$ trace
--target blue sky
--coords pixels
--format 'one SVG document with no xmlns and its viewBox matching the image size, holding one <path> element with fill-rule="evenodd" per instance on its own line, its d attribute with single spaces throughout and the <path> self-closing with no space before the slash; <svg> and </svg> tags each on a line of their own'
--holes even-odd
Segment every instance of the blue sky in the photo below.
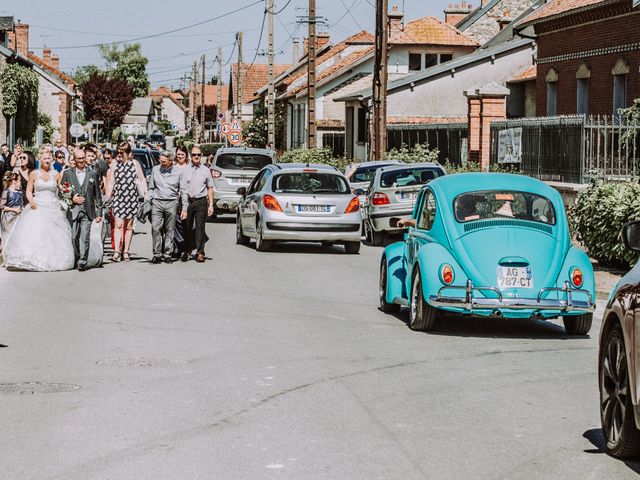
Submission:
<svg viewBox="0 0 640 480">
<path fill-rule="evenodd" d="M 139 41 L 149 61 L 148 70 L 153 85 L 163 84 L 178 86 L 183 75 L 189 72 L 193 61 L 206 53 L 209 73 L 213 73 L 212 62 L 219 46 L 223 48 L 223 63 L 230 58 L 236 31 L 244 31 L 244 62 L 251 62 L 256 52 L 265 3 L 255 0 L 237 0 L 226 2 L 219 0 L 192 0 L 183 3 L 154 0 L 71 1 L 67 0 L 4 0 L 0 6 L 0 15 L 11 15 L 30 25 L 30 48 L 40 55 L 44 45 L 51 47 L 61 58 L 61 70 L 68 71 L 79 65 L 101 63 L 97 48 L 89 45 L 114 41 L 124 41 L 142 36 L 180 29 L 173 33 Z M 329 32 L 333 41 L 338 41 L 362 29 L 373 31 L 375 0 L 316 0 L 318 12 L 328 22 L 318 29 Z M 297 17 L 305 15 L 308 2 L 301 0 L 275 0 L 275 12 L 285 7 L 275 18 L 274 41 L 278 63 L 291 63 L 291 37 L 306 37 L 306 25 L 297 24 Z M 428 15 L 441 17 L 450 0 L 389 0 L 390 7 L 397 4 L 401 9 L 404 2 L 405 18 L 409 20 Z M 256 62 L 266 62 L 266 23 Z M 187 29 L 182 27 L 223 15 L 246 6 L 242 11 Z M 227 82 L 229 65 L 223 69 L 223 77 Z M 87 45 L 82 48 L 63 48 Z"/>
</svg>

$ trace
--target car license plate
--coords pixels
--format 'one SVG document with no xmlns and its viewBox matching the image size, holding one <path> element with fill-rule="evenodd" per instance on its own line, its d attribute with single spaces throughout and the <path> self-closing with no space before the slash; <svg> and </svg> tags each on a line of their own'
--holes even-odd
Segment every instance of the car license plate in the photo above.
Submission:
<svg viewBox="0 0 640 480">
<path fill-rule="evenodd" d="M 417 198 L 418 192 L 414 192 L 401 192 L 400 197 L 403 200 L 414 200 Z"/>
<path fill-rule="evenodd" d="M 232 183 L 239 184 L 247 185 L 251 183 L 252 179 L 251 178 L 237 177 L 236 178 L 232 178 Z"/>
<path fill-rule="evenodd" d="M 330 206 L 322 205 L 295 205 L 296 211 L 300 213 L 330 213 Z"/>
<path fill-rule="evenodd" d="M 499 289 L 510 288 L 533 288 L 533 276 L 531 267 L 498 267 L 497 271 L 498 275 L 498 285 Z"/>
</svg>

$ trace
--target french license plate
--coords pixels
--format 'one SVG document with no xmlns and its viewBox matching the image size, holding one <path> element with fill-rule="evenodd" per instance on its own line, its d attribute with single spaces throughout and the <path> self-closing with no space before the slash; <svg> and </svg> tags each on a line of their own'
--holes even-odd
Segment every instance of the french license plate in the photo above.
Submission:
<svg viewBox="0 0 640 480">
<path fill-rule="evenodd" d="M 296 211 L 302 213 L 330 213 L 330 206 L 322 205 L 295 205 Z"/>
<path fill-rule="evenodd" d="M 533 288 L 533 276 L 531 267 L 498 267 L 497 271 L 498 277 L 498 285 L 499 289 L 510 288 Z"/>
<path fill-rule="evenodd" d="M 251 183 L 252 179 L 251 178 L 235 177 L 237 178 L 232 178 L 232 183 L 239 184 L 247 185 Z"/>
<path fill-rule="evenodd" d="M 401 192 L 400 194 L 400 198 L 403 200 L 414 200 L 417 198 L 418 192 Z"/>
</svg>

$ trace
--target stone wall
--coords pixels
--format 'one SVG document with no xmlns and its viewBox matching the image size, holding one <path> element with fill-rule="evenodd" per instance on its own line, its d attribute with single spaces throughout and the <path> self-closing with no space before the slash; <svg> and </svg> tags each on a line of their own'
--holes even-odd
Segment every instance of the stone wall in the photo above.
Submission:
<svg viewBox="0 0 640 480">
<path fill-rule="evenodd" d="M 38 96 L 38 111 L 47 114 L 51 117 L 53 128 L 59 131 L 61 126 L 60 118 L 61 108 L 60 103 L 61 99 L 59 93 L 60 93 L 60 89 L 39 75 L 38 77 L 39 81 Z"/>
<path fill-rule="evenodd" d="M 483 16 L 470 26 L 464 30 L 464 34 L 473 38 L 482 44 L 485 43 L 497 34 L 501 30 L 500 22 L 504 19 L 515 19 L 532 5 L 537 0 L 503 0 L 498 3 Z"/>
</svg>

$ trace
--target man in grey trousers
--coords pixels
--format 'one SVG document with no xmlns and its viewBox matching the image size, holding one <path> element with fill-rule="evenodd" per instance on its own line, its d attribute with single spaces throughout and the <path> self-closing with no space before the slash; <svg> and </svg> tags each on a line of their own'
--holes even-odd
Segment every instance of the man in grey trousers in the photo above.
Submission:
<svg viewBox="0 0 640 480">
<path fill-rule="evenodd" d="M 150 263 L 157 264 L 163 262 L 172 263 L 171 255 L 173 248 L 174 234 L 179 197 L 182 199 L 182 209 L 186 212 L 188 201 L 184 169 L 173 168 L 173 154 L 168 151 L 162 151 L 160 158 L 160 165 L 154 166 L 152 170 L 148 191 L 152 207 L 151 214 L 153 250 L 153 257 Z"/>
</svg>

